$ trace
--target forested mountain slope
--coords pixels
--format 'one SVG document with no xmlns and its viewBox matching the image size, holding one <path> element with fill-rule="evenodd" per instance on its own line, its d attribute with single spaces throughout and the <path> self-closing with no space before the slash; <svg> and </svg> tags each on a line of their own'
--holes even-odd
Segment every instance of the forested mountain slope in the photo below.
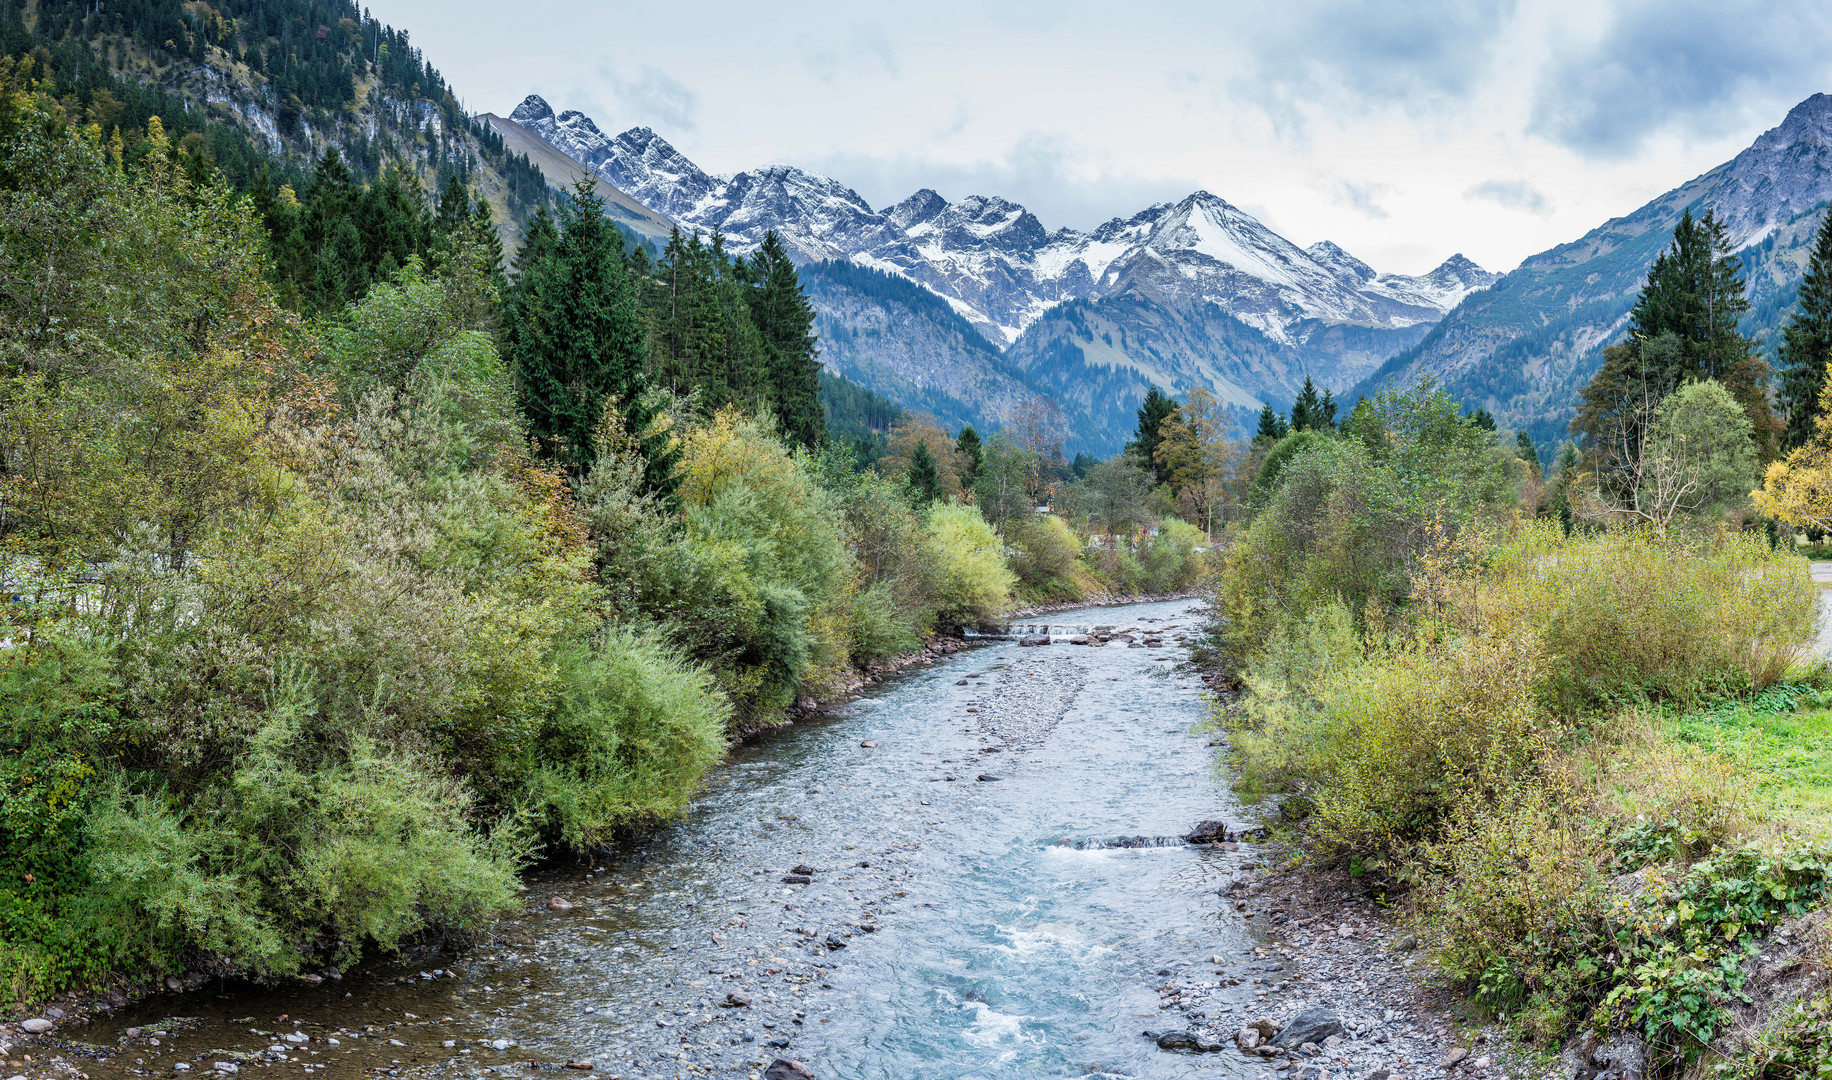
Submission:
<svg viewBox="0 0 1832 1080">
<path fill-rule="evenodd" d="M 1653 260 L 1669 244 L 1673 227 L 1684 210 L 1712 210 L 1727 226 L 1732 249 L 1740 253 L 1750 288 L 1751 309 L 1742 326 L 1771 354 L 1804 270 L 1806 251 L 1832 189 L 1832 97 L 1820 93 L 1804 101 L 1736 158 L 1658 197 L 1629 215 L 1606 222 L 1581 238 L 1532 257 L 1487 290 L 1468 297 L 1417 346 L 1384 363 L 1356 392 L 1431 373 L 1471 407 L 1483 405 L 1505 424 L 1526 429 L 1544 451 L 1565 437 L 1580 389 L 1597 372 L 1602 347 L 1625 333 L 1625 320 Z"/>
<path fill-rule="evenodd" d="M 376 181 L 395 165 L 429 197 L 453 178 L 487 201 L 510 243 L 519 236 L 519 222 L 548 197 L 548 182 L 524 155 L 509 150 L 488 123 L 470 118 L 442 76 L 411 42 L 409 35 L 370 18 L 351 0 L 217 0 L 212 4 L 174 0 L 37 0 L 0 3 L 0 53 L 33 60 L 35 78 L 46 79 L 71 119 L 96 125 L 107 139 L 119 130 L 130 156 L 151 115 L 186 149 L 200 147 L 236 188 L 249 189 L 265 168 L 271 187 L 303 191 L 311 163 L 334 148 L 357 182 Z"/>
</svg>

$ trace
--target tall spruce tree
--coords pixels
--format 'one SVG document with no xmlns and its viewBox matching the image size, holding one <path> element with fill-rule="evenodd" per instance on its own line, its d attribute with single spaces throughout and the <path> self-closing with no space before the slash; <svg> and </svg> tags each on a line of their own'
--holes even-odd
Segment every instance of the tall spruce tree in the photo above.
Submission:
<svg viewBox="0 0 1832 1080">
<path fill-rule="evenodd" d="M 1137 413 L 1137 427 L 1135 436 L 1125 449 L 1135 453 L 1146 462 L 1153 473 L 1155 482 L 1161 484 L 1168 481 L 1167 467 L 1158 460 L 1158 449 L 1164 436 L 1162 427 L 1177 411 L 1176 401 L 1153 384 L 1148 391 Z"/>
<path fill-rule="evenodd" d="M 940 499 L 942 491 L 938 467 L 925 442 L 918 440 L 911 455 L 907 480 L 913 500 L 921 505 L 926 506 Z"/>
<path fill-rule="evenodd" d="M 528 232 L 528 243 L 517 261 L 519 275 L 507 298 L 506 343 L 520 402 L 530 432 L 543 454 L 578 475 L 590 468 L 595 456 L 594 441 L 609 401 L 615 403 L 625 432 L 637 440 L 647 461 L 646 482 L 651 489 L 672 492 L 674 452 L 665 434 L 655 431 L 657 416 L 645 367 L 642 321 L 636 286 L 627 266 L 623 242 L 589 179 L 580 178 L 555 222 L 539 211 Z"/>
<path fill-rule="evenodd" d="M 746 265 L 745 275 L 751 286 L 749 294 L 751 317 L 763 342 L 769 393 L 782 434 L 791 441 L 812 449 L 825 439 L 825 419 L 819 399 L 819 378 L 822 367 L 818 355 L 818 340 L 814 332 L 814 312 L 802 289 L 796 269 L 775 231 L 770 229 Z"/>
<path fill-rule="evenodd" d="M 1537 450 L 1530 436 L 1525 430 L 1517 431 L 1516 446 L 1516 451 L 1521 460 L 1527 464 L 1535 478 L 1543 478 L 1542 465 Z"/>
<path fill-rule="evenodd" d="M 1290 431 L 1290 426 L 1282 416 L 1273 409 L 1270 403 L 1265 403 L 1259 416 L 1257 429 L 1253 439 L 1253 446 L 1263 449 L 1284 438 Z"/>
<path fill-rule="evenodd" d="M 1727 231 L 1712 211 L 1695 219 L 1688 208 L 1676 224 L 1671 245 L 1656 258 L 1630 317 L 1631 340 L 1605 349 L 1599 372 L 1582 392 L 1572 431 L 1582 439 L 1588 467 L 1608 486 L 1611 474 L 1627 478 L 1635 474 L 1633 455 L 1654 406 L 1686 380 L 1711 378 L 1720 382 L 1740 404 L 1751 422 L 1758 451 L 1764 459 L 1772 457 L 1781 426 L 1768 402 L 1769 367 L 1755 353 L 1753 340 L 1742 334 L 1738 321 L 1749 308 L 1739 260 L 1728 253 Z"/>
<path fill-rule="evenodd" d="M 1290 429 L 1296 431 L 1310 430 L 1315 431 L 1333 430 L 1336 407 L 1332 397 L 1326 392 L 1320 395 L 1312 379 L 1308 375 L 1294 402 L 1290 416 Z"/>
<path fill-rule="evenodd" d="M 738 400 L 746 387 L 734 386 L 723 363 L 727 357 L 724 322 L 718 301 L 718 276 L 710 254 L 696 233 L 685 235 L 676 227 L 646 282 L 645 306 L 649 314 L 651 369 L 662 384 L 679 394 L 698 391 L 701 405 L 715 410 Z"/>
<path fill-rule="evenodd" d="M 982 441 L 976 430 L 970 425 L 965 425 L 957 437 L 956 448 L 961 460 L 961 478 L 964 486 L 971 490 L 975 484 L 984 468 L 984 450 Z"/>
<path fill-rule="evenodd" d="M 1779 398 L 1785 423 L 1784 448 L 1791 450 L 1804 444 L 1813 432 L 1819 398 L 1827 376 L 1828 360 L 1832 358 L 1832 211 L 1821 221 L 1798 294 L 1797 307 L 1785 329 L 1780 354 L 1782 368 Z"/>
</svg>

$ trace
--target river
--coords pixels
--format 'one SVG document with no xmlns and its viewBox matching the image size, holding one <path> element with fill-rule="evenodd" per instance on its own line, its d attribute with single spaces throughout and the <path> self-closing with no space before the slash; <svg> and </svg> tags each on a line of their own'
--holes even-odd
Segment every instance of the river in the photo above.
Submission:
<svg viewBox="0 0 1832 1080">
<path fill-rule="evenodd" d="M 107 1054 L 83 1067 L 94 1077 L 216 1075 L 218 1062 L 271 1075 L 462 1077 L 523 1075 L 589 1061 L 596 1077 L 752 1076 L 776 1056 L 805 1061 L 821 1079 L 1255 1075 L 1262 1066 L 1237 1054 L 1182 1055 L 1159 1050 L 1142 1031 L 1185 1026 L 1155 990 L 1166 976 L 1216 971 L 1209 958 L 1219 954 L 1241 985 L 1219 988 L 1203 1008 L 1224 1021 L 1252 1009 L 1261 966 L 1255 929 L 1216 892 L 1254 853 L 1188 845 L 1175 839 L 1204 819 L 1243 820 L 1217 770 L 1198 682 L 1173 670 L 1186 653 L 1175 637 L 1195 624 L 1188 602 L 1053 614 L 1051 623 L 1136 626 L 1165 634 L 1162 647 L 986 644 L 883 686 L 827 716 L 789 726 L 741 747 L 708 781 L 687 815 L 594 862 L 551 867 L 530 877 L 526 912 L 503 921 L 487 945 L 460 956 L 436 953 L 367 965 L 315 986 L 218 986 L 147 1000 L 66 1036 Z M 807 867 L 811 884 L 782 880 Z"/>
</svg>

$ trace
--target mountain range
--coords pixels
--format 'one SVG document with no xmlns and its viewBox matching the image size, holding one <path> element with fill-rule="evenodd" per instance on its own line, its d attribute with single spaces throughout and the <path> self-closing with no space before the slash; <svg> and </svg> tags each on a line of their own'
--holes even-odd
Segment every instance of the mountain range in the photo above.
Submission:
<svg viewBox="0 0 1832 1080">
<path fill-rule="evenodd" d="M 1429 374 L 1472 409 L 1481 404 L 1506 425 L 1527 431 L 1548 455 L 1566 435 L 1578 392 L 1596 371 L 1603 346 L 1619 338 L 1648 268 L 1683 210 L 1716 211 L 1745 267 L 1753 306 L 1743 326 L 1769 354 L 1794 300 L 1809 244 L 1832 190 L 1832 98 L 1820 93 L 1804 101 L 1736 158 L 1499 276 L 1457 254 L 1426 276 L 1383 275 L 1327 240 L 1301 249 L 1223 198 L 1201 191 L 1086 231 L 1047 228 L 1023 206 L 989 195 L 949 201 L 927 188 L 880 210 L 836 180 L 785 165 L 721 176 L 707 173 L 651 129 L 637 126 L 611 138 L 580 112 L 560 112 L 531 95 L 507 118 L 485 117 L 498 129 L 536 137 L 685 229 L 718 230 L 740 251 L 774 228 L 799 260 L 818 312 L 828 366 L 910 407 L 926 409 L 947 422 L 995 423 L 1029 395 L 1045 394 L 1065 409 L 1073 448 L 1109 451 L 1124 440 L 1138 399 L 1154 384 L 1178 394 L 1199 385 L 1212 389 L 1245 420 L 1263 401 L 1284 406 L 1307 375 L 1348 400 Z"/>
<path fill-rule="evenodd" d="M 830 367 L 900 402 L 950 421 L 996 425 L 1019 402 L 1042 393 L 1065 408 L 1074 447 L 1110 451 L 1125 440 L 1137 402 L 1154 383 L 1179 392 L 1206 384 L 1245 418 L 1266 401 L 1289 402 L 1307 374 L 1330 386 L 1346 387 L 1419 339 L 1463 298 L 1491 284 L 1495 276 L 1458 254 L 1425 276 L 1381 274 L 1330 242 L 1300 248 L 1217 195 L 1200 191 L 1085 231 L 1048 229 L 1026 208 L 1002 198 L 976 195 L 952 203 L 928 188 L 880 210 L 837 180 L 781 165 L 724 176 L 710 175 L 647 126 L 608 136 L 583 112 L 558 112 L 532 94 L 507 117 L 483 117 L 514 147 L 537 137 L 625 195 L 690 230 L 720 231 L 733 250 L 745 251 L 773 228 L 805 271 Z M 943 302 L 955 319 L 888 280 L 898 279 Z"/>
</svg>

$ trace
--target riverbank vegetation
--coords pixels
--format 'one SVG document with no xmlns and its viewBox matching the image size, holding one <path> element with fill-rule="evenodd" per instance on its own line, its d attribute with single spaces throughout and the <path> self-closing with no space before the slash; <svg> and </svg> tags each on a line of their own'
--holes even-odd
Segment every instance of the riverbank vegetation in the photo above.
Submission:
<svg viewBox="0 0 1832 1080">
<path fill-rule="evenodd" d="M 129 987 L 183 972 L 282 977 L 335 968 L 422 935 L 465 935 L 514 905 L 520 870 L 540 856 L 591 850 L 626 829 L 678 814 L 735 737 L 785 720 L 797 703 L 844 693 L 874 668 L 941 632 L 992 623 L 1019 601 L 1189 589 L 1206 565 L 1207 538 L 1140 460 L 1101 463 L 1077 480 L 1046 402 L 1003 432 L 947 432 L 858 388 L 822 384 L 811 310 L 775 237 L 743 257 L 690 235 L 654 254 L 628 246 L 587 187 L 536 218 L 509 266 L 467 194 L 456 187 L 435 208 L 402 173 L 361 186 L 327 157 L 301 194 L 299 227 L 276 234 L 259 198 L 235 194 L 194 147 L 175 146 L 154 117 L 124 157 L 28 64 L 0 61 L 0 699 L 0 1000 L 26 1003 L 70 988 Z M 318 207 L 378 201 L 425 225 L 423 236 L 359 273 L 299 240 Z"/>
<path fill-rule="evenodd" d="M 1558 464 L 1543 482 L 1529 443 L 1500 436 L 1480 410 L 1467 416 L 1427 383 L 1358 403 L 1340 425 L 1318 424 L 1304 443 L 1267 425 L 1281 469 L 1234 530 L 1213 595 L 1207 657 L 1245 688 L 1223 717 L 1243 791 L 1274 795 L 1300 858 L 1340 869 L 1398 906 L 1446 978 L 1523 1039 L 1553 1048 L 1585 1031 L 1646 1041 L 1654 1071 L 1715 1070 L 1726 1075 L 1810 1075 L 1830 1068 L 1821 922 L 1832 875 L 1825 762 L 1828 669 L 1809 652 L 1819 600 L 1804 559 L 1791 549 L 1796 527 L 1825 527 L 1823 462 L 1832 438 L 1830 418 L 1750 495 L 1787 432 L 1769 409 L 1768 373 L 1734 325 L 1743 286 L 1712 219 L 1685 217 L 1637 305 L 1630 342 L 1609 348 Z M 1790 348 L 1802 364 L 1812 341 L 1803 330 Z"/>
</svg>

